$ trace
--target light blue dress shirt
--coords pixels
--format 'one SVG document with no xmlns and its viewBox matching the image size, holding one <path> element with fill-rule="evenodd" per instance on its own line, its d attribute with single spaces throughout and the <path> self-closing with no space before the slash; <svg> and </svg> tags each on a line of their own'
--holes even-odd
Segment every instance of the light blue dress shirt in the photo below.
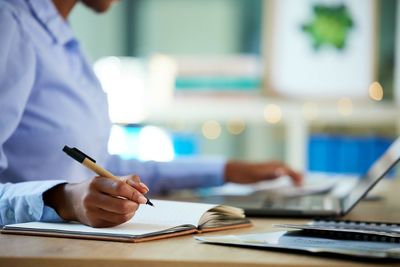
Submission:
<svg viewBox="0 0 400 267">
<path fill-rule="evenodd" d="M 149 187 L 152 193 L 158 193 L 172 189 L 222 185 L 225 160 L 206 159 L 178 160 L 166 163 L 156 162 L 141 162 L 134 160 L 127 161 L 108 154 L 107 145 L 111 125 L 109 120 L 106 96 L 83 53 L 69 25 L 58 13 L 51 0 L 0 0 L 0 183 L 0 224 L 37 220 L 54 221 L 61 220 L 51 208 L 45 206 L 42 199 L 43 192 L 62 182 L 76 182 L 91 178 L 94 174 L 61 152 L 64 145 L 75 146 L 84 151 L 116 175 L 138 174 Z"/>
</svg>

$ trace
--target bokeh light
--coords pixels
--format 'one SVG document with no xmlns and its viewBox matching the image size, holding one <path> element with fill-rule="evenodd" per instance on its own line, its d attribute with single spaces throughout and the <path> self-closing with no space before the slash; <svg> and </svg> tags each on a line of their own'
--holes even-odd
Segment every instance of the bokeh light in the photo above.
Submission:
<svg viewBox="0 0 400 267">
<path fill-rule="evenodd" d="M 216 139 L 220 136 L 221 132 L 221 127 L 219 123 L 217 121 L 213 120 L 211 120 L 204 122 L 204 124 L 202 126 L 202 132 L 204 137 L 208 139 Z"/>
<path fill-rule="evenodd" d="M 278 123 L 282 118 L 282 113 L 281 109 L 278 105 L 272 104 L 270 104 L 266 106 L 264 110 L 264 117 L 267 122 L 273 124 Z"/>
<path fill-rule="evenodd" d="M 244 120 L 243 119 L 239 119 L 235 118 L 236 119 L 232 119 L 228 120 L 227 125 L 228 132 L 232 134 L 233 135 L 238 135 L 242 133 L 245 129 L 246 125 Z"/>
<path fill-rule="evenodd" d="M 374 82 L 370 85 L 369 90 L 369 95 L 371 99 L 377 101 L 381 101 L 383 98 L 384 92 L 383 94 L 383 89 L 380 83 L 378 82 Z"/>
</svg>

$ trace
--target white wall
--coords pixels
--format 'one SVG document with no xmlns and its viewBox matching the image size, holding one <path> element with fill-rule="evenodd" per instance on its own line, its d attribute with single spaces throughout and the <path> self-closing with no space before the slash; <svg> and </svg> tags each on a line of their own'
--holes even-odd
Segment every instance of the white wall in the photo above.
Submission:
<svg viewBox="0 0 400 267">
<path fill-rule="evenodd" d="M 242 13 L 239 6 L 236 1 L 228 0 L 167 0 L 147 0 L 138 2 L 136 13 L 138 17 L 135 20 L 137 25 L 132 25 L 138 33 L 136 37 L 137 53 L 140 55 L 147 55 L 153 52 L 188 54 L 219 54 L 234 53 L 240 51 L 240 43 L 241 19 Z"/>
<path fill-rule="evenodd" d="M 125 54 L 127 43 L 126 34 L 126 27 L 124 22 L 126 14 L 124 1 L 113 6 L 107 13 L 101 14 L 97 14 L 80 4 L 73 10 L 69 20 L 72 27 L 77 37 L 80 41 L 84 50 L 91 60 L 95 60 L 104 56 L 120 56 Z"/>
</svg>

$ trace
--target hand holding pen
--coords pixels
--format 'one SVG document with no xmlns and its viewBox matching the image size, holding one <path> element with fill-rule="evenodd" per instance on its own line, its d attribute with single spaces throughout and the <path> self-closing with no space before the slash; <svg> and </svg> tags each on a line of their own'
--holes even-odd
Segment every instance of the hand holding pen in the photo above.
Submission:
<svg viewBox="0 0 400 267">
<path fill-rule="evenodd" d="M 95 160 L 88 156 L 77 148 L 71 148 L 67 146 L 64 146 L 63 151 L 71 157 L 94 172 L 103 177 L 108 178 L 115 180 L 121 180 L 115 176 L 111 173 L 97 164 Z M 140 182 L 139 177 L 134 175 L 132 177 L 133 181 L 129 179 L 125 181 L 132 186 L 137 189 L 144 188 L 148 190 L 147 186 Z M 138 199 L 140 204 L 147 204 L 153 206 L 149 199 L 148 199 L 143 196 L 139 196 Z M 146 198 L 146 203 L 141 203 L 145 201 Z M 127 198 L 132 200 L 134 198 Z"/>
<path fill-rule="evenodd" d="M 134 215 L 140 204 L 147 204 L 152 205 L 150 201 L 144 196 L 148 191 L 147 186 L 141 183 L 138 176 L 123 177 L 122 179 L 112 175 L 95 163 L 95 161 L 81 152 L 82 154 L 77 160 L 100 175 L 82 183 L 72 184 L 69 183 L 56 186 L 46 192 L 43 196 L 45 204 L 54 208 L 59 215 L 65 220 L 72 221 L 79 221 L 90 226 L 97 227 L 109 227 L 121 224 L 131 219 Z M 94 168 L 90 162 L 93 163 L 101 169 Z M 68 151 L 68 147 L 64 147 L 64 152 Z M 76 149 L 72 151 L 80 151 Z M 74 155 L 76 157 L 79 153 Z"/>
</svg>

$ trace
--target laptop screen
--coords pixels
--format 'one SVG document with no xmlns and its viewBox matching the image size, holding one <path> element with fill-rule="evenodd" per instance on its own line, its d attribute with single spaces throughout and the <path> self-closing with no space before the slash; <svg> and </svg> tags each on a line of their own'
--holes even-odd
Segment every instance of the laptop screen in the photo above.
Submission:
<svg viewBox="0 0 400 267">
<path fill-rule="evenodd" d="M 400 158 L 400 138 L 397 138 L 379 159 L 374 162 L 371 166 L 367 172 L 360 180 L 343 201 L 343 209 L 344 213 L 347 213 L 374 187 L 377 182 L 381 179 L 399 162 Z"/>
</svg>

